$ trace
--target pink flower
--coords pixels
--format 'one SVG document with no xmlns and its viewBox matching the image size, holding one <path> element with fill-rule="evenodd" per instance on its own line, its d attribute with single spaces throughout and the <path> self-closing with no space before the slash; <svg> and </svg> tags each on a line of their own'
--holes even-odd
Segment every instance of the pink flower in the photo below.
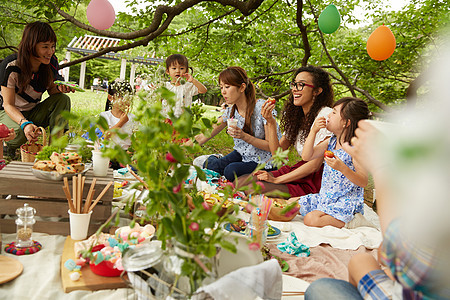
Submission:
<svg viewBox="0 0 450 300">
<path fill-rule="evenodd" d="M 260 249 L 260 244 L 256 242 L 252 242 L 254 243 L 250 243 L 249 246 L 248 244 L 249 250 L 253 251 L 256 251 Z"/>
<path fill-rule="evenodd" d="M 260 186 L 263 191 L 265 188 L 264 184 L 260 181 L 257 181 L 256 184 Z"/>
<path fill-rule="evenodd" d="M 286 212 L 285 216 L 287 217 L 291 217 L 292 215 L 297 214 L 300 208 L 297 204 L 296 206 L 293 207 L 290 211 Z"/>
<path fill-rule="evenodd" d="M 176 186 L 174 187 L 173 187 L 172 191 L 174 192 L 172 193 L 176 193 L 180 192 L 181 188 L 181 184 L 180 184 Z"/>
<path fill-rule="evenodd" d="M 195 222 L 193 222 L 189 225 L 189 229 L 192 231 L 198 231 L 199 229 L 199 224 Z"/>
<path fill-rule="evenodd" d="M 208 203 L 204 201 L 203 203 L 202 201 L 202 205 L 205 210 L 211 210 L 211 207 Z"/>
<path fill-rule="evenodd" d="M 232 182 L 228 182 L 227 181 L 226 185 L 230 186 L 233 190 L 235 187 L 233 183 Z"/>
<path fill-rule="evenodd" d="M 169 151 L 166 155 L 166 160 L 173 163 L 176 163 L 177 161 Z"/>
</svg>

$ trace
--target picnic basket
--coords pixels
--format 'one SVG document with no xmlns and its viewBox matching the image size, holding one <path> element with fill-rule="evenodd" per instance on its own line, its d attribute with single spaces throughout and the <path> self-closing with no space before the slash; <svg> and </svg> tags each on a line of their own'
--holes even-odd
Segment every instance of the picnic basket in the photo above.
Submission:
<svg viewBox="0 0 450 300">
<path fill-rule="evenodd" d="M 35 130 L 39 130 L 42 132 L 43 136 L 43 144 L 38 144 L 33 142 L 29 143 L 26 143 L 20 146 L 21 158 L 22 162 L 33 162 L 35 161 L 35 157 L 39 151 L 41 151 L 43 147 L 47 145 L 46 131 L 43 127 L 39 127 Z"/>
</svg>

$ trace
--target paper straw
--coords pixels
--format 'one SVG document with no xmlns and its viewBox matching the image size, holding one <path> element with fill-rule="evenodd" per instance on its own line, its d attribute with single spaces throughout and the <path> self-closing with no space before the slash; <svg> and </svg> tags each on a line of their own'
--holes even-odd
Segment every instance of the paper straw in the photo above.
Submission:
<svg viewBox="0 0 450 300">
<path fill-rule="evenodd" d="M 78 198 L 77 200 L 78 202 L 77 209 L 77 213 L 79 214 L 81 213 L 82 195 L 82 183 L 81 174 L 78 174 L 77 185 L 78 183 L 78 190 L 77 194 Z"/>
<path fill-rule="evenodd" d="M 64 183 L 63 190 L 65 194 L 68 201 L 69 207 L 71 212 L 75 213 L 75 210 L 72 199 L 70 193 L 68 183 L 67 177 L 64 177 Z"/>
<path fill-rule="evenodd" d="M 78 177 L 74 176 L 72 178 L 72 184 L 73 194 L 72 194 L 74 206 L 75 208 L 75 213 L 77 213 L 77 182 L 77 178 Z"/>
<path fill-rule="evenodd" d="M 91 204 L 92 199 L 94 194 L 94 187 L 96 183 L 96 178 L 93 178 L 93 180 L 90 187 L 85 203 L 83 211 L 85 213 L 87 213 L 89 208 Z"/>
</svg>

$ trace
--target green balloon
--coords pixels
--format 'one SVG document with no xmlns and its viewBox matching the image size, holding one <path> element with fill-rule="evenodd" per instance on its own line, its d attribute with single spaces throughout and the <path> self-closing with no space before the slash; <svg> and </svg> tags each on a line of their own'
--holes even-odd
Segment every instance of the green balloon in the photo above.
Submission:
<svg viewBox="0 0 450 300">
<path fill-rule="evenodd" d="M 339 27 L 340 25 L 340 15 L 335 5 L 331 4 L 330 4 L 323 10 L 318 19 L 318 22 L 319 28 L 323 33 L 330 34 L 334 33 Z"/>
</svg>

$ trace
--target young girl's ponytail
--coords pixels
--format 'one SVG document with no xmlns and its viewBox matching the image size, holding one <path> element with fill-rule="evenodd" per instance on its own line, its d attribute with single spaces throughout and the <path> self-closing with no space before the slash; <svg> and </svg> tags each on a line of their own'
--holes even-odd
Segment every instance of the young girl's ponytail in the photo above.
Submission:
<svg viewBox="0 0 450 300">
<path fill-rule="evenodd" d="M 246 113 L 245 118 L 245 123 L 243 129 L 243 131 L 251 135 L 253 135 L 251 124 L 251 118 L 253 114 L 256 103 L 256 93 L 254 85 L 248 77 L 246 72 L 243 68 L 236 66 L 227 68 L 219 74 L 219 81 L 232 86 L 241 87 L 242 84 L 245 84 L 245 90 L 244 92 L 246 97 L 247 105 Z M 237 106 L 233 105 L 231 109 L 231 115 L 233 117 Z"/>
<path fill-rule="evenodd" d="M 340 112 L 342 119 L 346 121 L 346 124 L 349 124 L 346 130 L 340 135 L 338 139 L 340 144 L 347 142 L 351 144 L 351 140 L 355 135 L 355 131 L 358 125 L 358 121 L 365 119 L 369 119 L 371 113 L 370 112 L 367 104 L 362 100 L 358 98 L 350 97 L 345 97 L 338 100 L 332 107 L 342 104 L 341 112 Z M 343 136 L 343 142 L 341 140 Z"/>
</svg>

